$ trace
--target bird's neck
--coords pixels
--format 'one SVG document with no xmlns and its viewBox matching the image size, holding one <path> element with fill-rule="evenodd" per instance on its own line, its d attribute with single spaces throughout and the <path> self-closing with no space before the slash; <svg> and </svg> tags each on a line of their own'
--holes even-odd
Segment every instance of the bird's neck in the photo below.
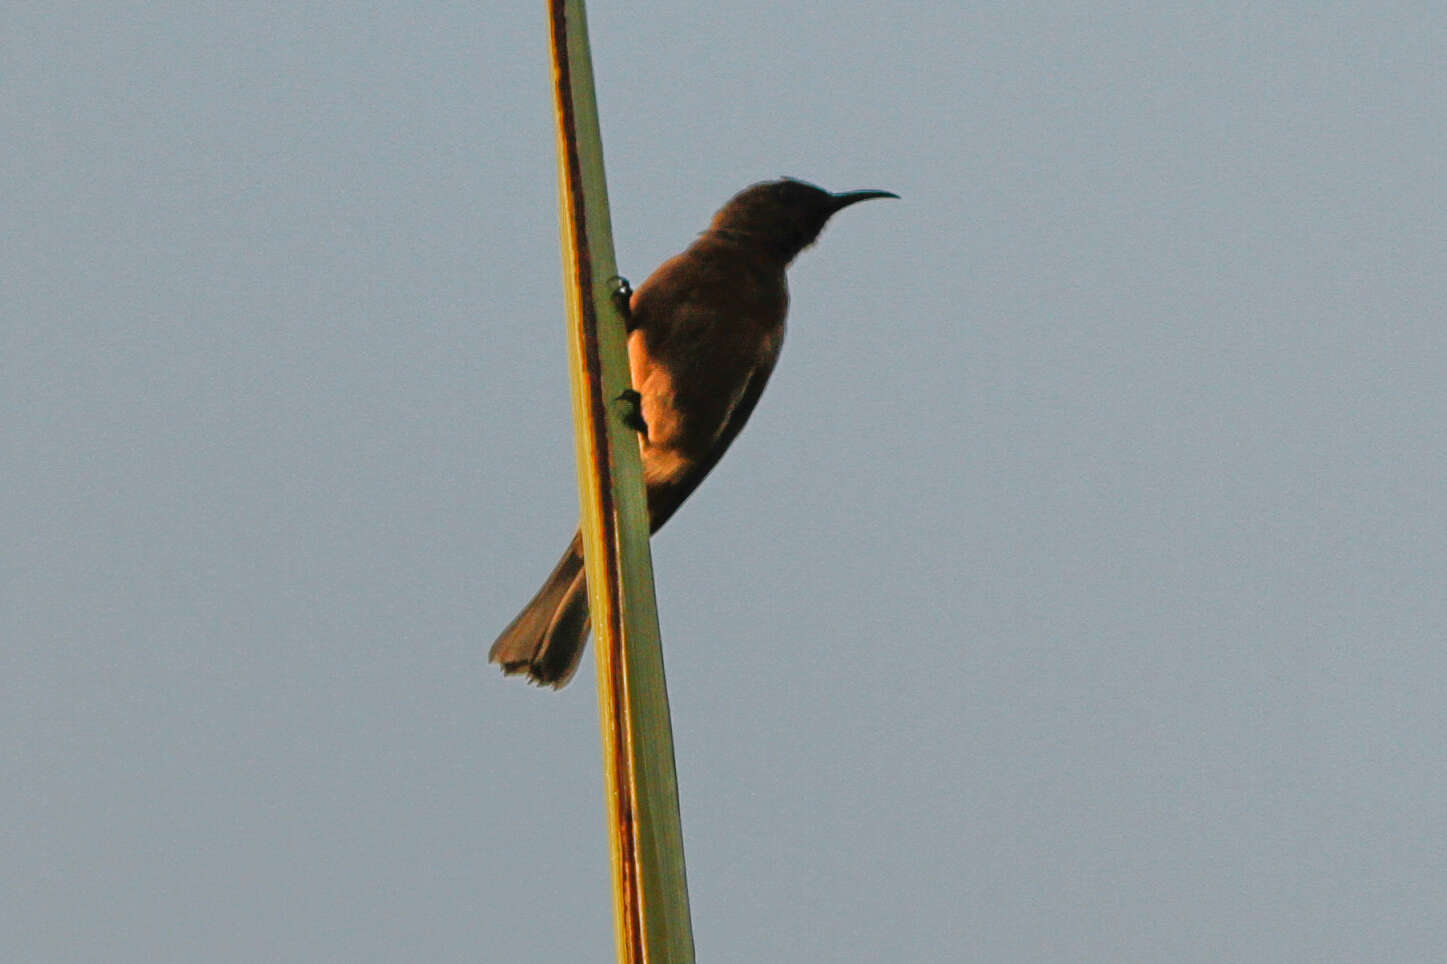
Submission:
<svg viewBox="0 0 1447 964">
<path fill-rule="evenodd" d="M 787 267 L 798 252 L 796 247 L 773 235 L 730 226 L 715 226 L 701 233 L 701 239 L 709 240 L 738 251 L 753 260 L 783 268 Z"/>
</svg>

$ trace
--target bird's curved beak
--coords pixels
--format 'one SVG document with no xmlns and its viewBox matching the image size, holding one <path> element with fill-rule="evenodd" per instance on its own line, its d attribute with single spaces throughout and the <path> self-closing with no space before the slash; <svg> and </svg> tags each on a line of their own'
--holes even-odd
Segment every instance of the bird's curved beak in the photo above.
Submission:
<svg viewBox="0 0 1447 964">
<path fill-rule="evenodd" d="M 855 191 L 832 194 L 833 202 L 831 214 L 857 202 L 878 198 L 890 198 L 899 199 L 898 195 L 891 192 L 879 190 L 860 190 Z"/>
</svg>

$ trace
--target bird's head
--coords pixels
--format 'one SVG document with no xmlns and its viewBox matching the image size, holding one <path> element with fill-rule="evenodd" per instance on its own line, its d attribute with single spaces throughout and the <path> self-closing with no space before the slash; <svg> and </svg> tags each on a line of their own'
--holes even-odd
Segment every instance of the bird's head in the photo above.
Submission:
<svg viewBox="0 0 1447 964">
<path fill-rule="evenodd" d="M 759 245 L 788 263 L 802 250 L 814 242 L 831 216 L 843 208 L 860 201 L 876 198 L 898 198 L 894 193 L 872 189 L 834 194 L 800 180 L 785 178 L 754 184 L 738 193 L 717 212 L 711 224 L 711 231 Z"/>
</svg>

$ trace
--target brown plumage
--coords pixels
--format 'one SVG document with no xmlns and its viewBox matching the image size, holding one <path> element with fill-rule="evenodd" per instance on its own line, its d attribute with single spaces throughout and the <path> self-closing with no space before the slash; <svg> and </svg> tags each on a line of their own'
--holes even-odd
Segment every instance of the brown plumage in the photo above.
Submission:
<svg viewBox="0 0 1447 964">
<path fill-rule="evenodd" d="M 628 348 L 633 388 L 639 393 L 644 428 L 639 438 L 653 532 L 658 531 L 717 462 L 748 419 L 775 364 L 783 339 L 788 298 L 785 270 L 796 255 L 815 240 L 832 214 L 860 200 L 897 196 L 880 190 L 833 194 L 801 181 L 786 179 L 755 184 L 736 195 L 715 216 L 709 228 L 683 252 L 664 263 L 632 294 Z M 535 682 L 561 688 L 575 671 L 588 635 L 589 624 L 580 536 L 576 536 L 539 592 L 494 642 L 489 657 L 507 673 L 525 673 Z"/>
</svg>

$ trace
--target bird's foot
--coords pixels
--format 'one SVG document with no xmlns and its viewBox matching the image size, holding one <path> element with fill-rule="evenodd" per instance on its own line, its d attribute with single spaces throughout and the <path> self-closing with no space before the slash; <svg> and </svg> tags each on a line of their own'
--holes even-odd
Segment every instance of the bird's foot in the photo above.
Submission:
<svg viewBox="0 0 1447 964">
<path fill-rule="evenodd" d="M 624 403 L 626 407 L 622 415 L 623 423 L 647 438 L 648 428 L 642 413 L 642 396 L 635 390 L 629 387 L 614 400 Z"/>
<path fill-rule="evenodd" d="M 629 332 L 634 328 L 631 311 L 631 301 L 633 290 L 628 280 L 621 276 L 616 275 L 609 279 L 609 283 L 613 286 L 612 297 L 614 304 L 624 319 L 626 328 Z"/>
</svg>

